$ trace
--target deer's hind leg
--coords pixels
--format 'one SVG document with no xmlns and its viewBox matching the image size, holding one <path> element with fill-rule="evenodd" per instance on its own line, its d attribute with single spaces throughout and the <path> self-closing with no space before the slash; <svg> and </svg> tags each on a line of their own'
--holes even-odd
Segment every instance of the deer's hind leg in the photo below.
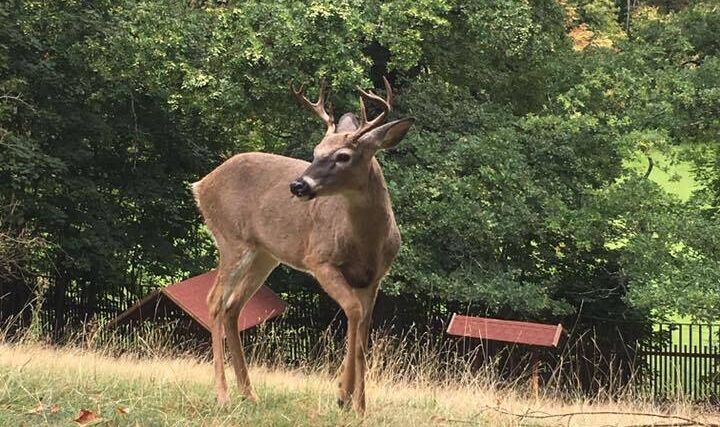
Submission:
<svg viewBox="0 0 720 427">
<path fill-rule="evenodd" d="M 227 342 L 231 355 L 232 362 L 236 376 L 238 388 L 244 398 L 251 401 L 256 401 L 257 397 L 252 388 L 250 381 L 243 349 L 239 334 L 238 320 L 240 312 L 249 300 L 262 285 L 272 270 L 278 265 L 278 261 L 266 252 L 254 250 L 250 250 L 236 266 L 231 273 L 231 277 L 224 291 L 224 324 Z"/>
<path fill-rule="evenodd" d="M 215 392 L 217 401 L 222 405 L 228 403 L 229 399 L 224 369 L 224 349 L 223 326 L 223 294 L 224 284 L 227 279 L 227 271 L 221 262 L 213 285 L 208 295 L 207 301 L 210 315 L 213 359 Z"/>
</svg>

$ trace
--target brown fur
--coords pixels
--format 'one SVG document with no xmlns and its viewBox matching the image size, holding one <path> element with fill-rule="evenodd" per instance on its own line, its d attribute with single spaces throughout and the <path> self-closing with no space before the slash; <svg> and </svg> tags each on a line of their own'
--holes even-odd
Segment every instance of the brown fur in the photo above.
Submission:
<svg viewBox="0 0 720 427">
<path fill-rule="evenodd" d="M 324 289 L 343 309 L 348 319 L 347 351 L 342 368 L 339 399 L 344 406 L 351 402 L 358 413 L 365 410 L 365 357 L 371 316 L 380 281 L 387 272 L 399 249 L 400 237 L 380 165 L 374 157 L 375 151 L 397 143 L 412 124 L 412 120 L 400 120 L 367 130 L 360 139 L 351 138 L 358 121 L 351 117 L 341 120 L 340 133 L 329 132 L 315 149 L 316 161 L 311 164 L 300 160 L 270 154 L 256 153 L 238 154 L 227 161 L 192 186 L 195 198 L 207 226 L 214 238 L 219 252 L 219 263 L 217 279 L 207 299 L 212 319 L 213 353 L 217 399 L 223 403 L 228 401 L 223 362 L 223 329 L 227 338 L 240 391 L 247 400 L 257 399 L 250 384 L 237 326 L 238 313 L 276 266 L 281 263 L 312 274 Z M 309 176 L 317 171 L 318 198 L 304 202 L 290 193 L 288 184 L 298 177 Z M 337 166 L 329 156 L 341 149 L 352 154 L 353 162 Z"/>
</svg>

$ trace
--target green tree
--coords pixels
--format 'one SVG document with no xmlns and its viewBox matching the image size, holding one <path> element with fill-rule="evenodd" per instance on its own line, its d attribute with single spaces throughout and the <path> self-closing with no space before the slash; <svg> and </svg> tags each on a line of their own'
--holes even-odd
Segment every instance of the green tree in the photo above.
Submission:
<svg viewBox="0 0 720 427">
<path fill-rule="evenodd" d="M 380 76 L 389 75 L 398 93 L 397 116 L 416 115 L 418 124 L 403 145 L 381 157 L 405 240 L 398 260 L 384 287 L 386 293 L 416 299 L 420 311 L 467 304 L 490 314 L 539 319 L 580 319 L 583 325 L 622 320 L 643 321 L 674 312 L 708 318 L 718 315 L 715 234 L 720 177 L 716 150 L 720 65 L 717 38 L 718 8 L 709 0 L 671 12 L 647 7 L 632 9 L 630 35 L 622 11 L 609 1 L 497 0 L 481 3 L 456 0 L 389 1 L 225 2 L 122 1 L 93 3 L 14 0 L 0 5 L 0 18 L 9 24 L 0 29 L 0 175 L 3 206 L 19 206 L 5 215 L 14 230 L 27 229 L 49 243 L 44 250 L 55 267 L 37 267 L 50 277 L 58 315 L 66 299 L 110 307 L 145 293 L 140 284 L 160 285 L 163 280 L 201 271 L 214 265 L 212 245 L 202 228 L 187 186 L 235 152 L 262 150 L 307 158 L 322 129 L 290 100 L 289 81 L 313 85 L 324 76 L 330 83 L 337 112 L 357 109 L 356 85 L 380 87 Z M 701 188 L 688 203 L 672 197 L 649 179 L 657 155 L 694 161 Z M 295 293 L 303 278 L 280 271 L 272 280 L 278 289 Z M 595 41 L 573 46 L 572 31 L 585 25 Z M 640 154 L 649 160 L 647 170 L 639 170 L 630 161 Z"/>
<path fill-rule="evenodd" d="M 3 4 L 0 10 L 5 22 L 0 41 L 3 59 L 0 80 L 4 89 L 2 163 L 0 167 L 2 205 L 15 207 L 5 214 L 9 225 L 16 229 L 28 228 L 48 242 L 48 255 L 53 267 L 41 273 L 50 281 L 50 307 L 55 313 L 55 329 L 59 332 L 68 320 L 78 321 L 91 314 L 72 310 L 68 300 L 93 308 L 111 310 L 119 299 L 143 295 L 140 283 L 154 276 L 176 276 L 202 262 L 204 241 L 198 239 L 195 210 L 186 185 L 208 166 L 197 146 L 177 130 L 170 113 L 159 105 L 157 101 L 120 80 L 108 81 L 91 66 L 87 40 L 101 37 L 107 21 L 103 3 L 89 9 L 83 2 L 69 1 L 52 3 L 18 1 Z M 66 311 L 75 314 L 76 319 L 66 319 Z"/>
</svg>

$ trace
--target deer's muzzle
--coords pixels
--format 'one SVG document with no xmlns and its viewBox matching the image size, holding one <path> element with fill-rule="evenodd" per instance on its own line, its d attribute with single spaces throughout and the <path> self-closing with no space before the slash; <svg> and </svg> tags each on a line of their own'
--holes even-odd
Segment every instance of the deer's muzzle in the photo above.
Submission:
<svg viewBox="0 0 720 427">
<path fill-rule="evenodd" d="M 309 200 L 313 199 L 316 195 L 312 188 L 308 182 L 302 178 L 298 178 L 290 183 L 290 190 L 293 195 L 297 197 L 305 200 Z"/>
</svg>

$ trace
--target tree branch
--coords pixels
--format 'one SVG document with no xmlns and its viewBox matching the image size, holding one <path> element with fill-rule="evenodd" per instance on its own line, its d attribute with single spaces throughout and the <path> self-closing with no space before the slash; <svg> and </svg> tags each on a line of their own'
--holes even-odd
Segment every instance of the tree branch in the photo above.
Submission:
<svg viewBox="0 0 720 427">
<path fill-rule="evenodd" d="M 0 100 L 9 101 L 14 101 L 20 103 L 24 105 L 32 111 L 36 113 L 36 109 L 30 104 L 24 100 L 18 95 L 13 95 L 3 94 L 5 95 L 0 95 Z"/>
<path fill-rule="evenodd" d="M 654 162 L 652 158 L 653 157 L 647 156 L 648 162 L 648 167 L 643 177 L 645 179 L 647 179 L 652 171 L 654 166 Z"/>
<path fill-rule="evenodd" d="M 519 414 L 504 410 L 500 408 L 486 406 L 485 408 L 499 413 L 516 417 L 521 419 L 524 418 L 539 419 L 560 418 L 571 417 L 581 415 L 620 415 L 643 416 L 663 419 L 678 420 L 686 422 L 682 425 L 692 426 L 694 425 L 706 427 L 720 427 L 720 424 L 712 423 L 706 423 L 699 420 L 676 415 L 670 415 L 653 413 L 637 412 L 615 411 L 583 411 L 569 412 L 557 414 L 542 414 L 536 415 L 531 413 Z M 670 425 L 680 425 L 676 423 Z"/>
</svg>

